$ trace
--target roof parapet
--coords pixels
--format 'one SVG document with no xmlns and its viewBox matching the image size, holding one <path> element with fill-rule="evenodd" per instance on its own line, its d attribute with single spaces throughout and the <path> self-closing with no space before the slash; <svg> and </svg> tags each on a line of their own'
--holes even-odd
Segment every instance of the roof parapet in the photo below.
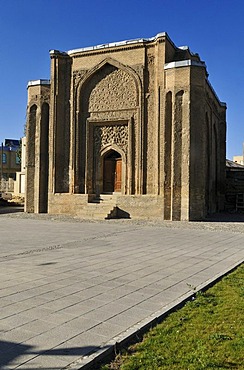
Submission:
<svg viewBox="0 0 244 370">
<path fill-rule="evenodd" d="M 216 92 L 215 91 L 213 87 L 207 77 L 206 80 L 206 81 L 211 90 L 216 98 L 220 105 L 221 106 L 227 108 L 227 104 L 225 102 L 221 102 L 218 97 Z"/>
<path fill-rule="evenodd" d="M 200 58 L 198 53 L 191 52 L 193 51 L 188 47 L 190 46 L 184 45 L 186 46 L 181 46 L 177 47 L 178 49 L 184 51 L 188 51 L 191 56 L 199 57 Z"/>
<path fill-rule="evenodd" d="M 140 38 L 115 42 L 107 43 L 98 45 L 75 49 L 64 52 L 56 50 L 49 50 L 50 56 L 60 55 L 67 56 L 73 54 L 90 51 L 103 49 L 113 47 L 130 45 L 140 43 L 138 44 L 142 44 L 154 41 L 161 37 L 168 37 L 167 33 L 165 32 L 161 32 L 163 33 L 159 33 L 155 36 L 150 38 Z"/>
<path fill-rule="evenodd" d="M 50 80 L 48 79 L 41 79 L 37 80 L 32 80 L 28 81 L 27 88 L 29 88 L 31 86 L 46 85 L 50 85 Z"/>
<path fill-rule="evenodd" d="M 167 69 L 183 67 L 192 66 L 202 67 L 206 68 L 206 66 L 205 62 L 201 61 L 197 61 L 189 59 L 188 60 L 176 61 L 168 63 L 165 63 L 164 67 L 165 71 Z"/>
<path fill-rule="evenodd" d="M 68 54 L 68 53 L 63 51 L 55 50 L 57 49 L 51 49 L 53 50 L 49 50 L 49 53 L 51 57 L 54 56 L 59 56 L 57 55 L 66 56 L 67 58 Z"/>
</svg>

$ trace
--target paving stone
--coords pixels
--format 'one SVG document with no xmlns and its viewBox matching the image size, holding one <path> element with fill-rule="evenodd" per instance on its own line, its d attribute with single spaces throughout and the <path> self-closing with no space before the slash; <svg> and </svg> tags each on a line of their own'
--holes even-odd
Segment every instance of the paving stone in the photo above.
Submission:
<svg viewBox="0 0 244 370">
<path fill-rule="evenodd" d="M 0 368 L 8 370 L 13 368 L 26 369 L 57 370 L 70 365 L 84 356 L 103 347 L 108 348 L 111 343 L 135 328 L 157 312 L 157 315 L 192 293 L 195 287 L 201 287 L 225 273 L 244 260 L 243 236 L 244 230 L 238 224 L 238 232 L 233 233 L 234 227 L 223 225 L 224 232 L 217 223 L 212 230 L 207 223 L 158 223 L 148 225 L 131 221 L 93 222 L 62 221 L 40 219 L 35 215 L 23 215 L 19 219 L 5 216 L 1 217 L 0 266 L 0 305 L 1 330 L 0 337 L 2 352 L 5 356 L 0 356 Z M 11 236 L 5 231 L 11 229 Z"/>
</svg>

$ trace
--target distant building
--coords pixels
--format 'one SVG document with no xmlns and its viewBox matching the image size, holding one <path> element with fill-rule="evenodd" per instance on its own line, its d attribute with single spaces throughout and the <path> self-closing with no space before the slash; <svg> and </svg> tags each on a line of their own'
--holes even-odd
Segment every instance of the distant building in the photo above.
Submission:
<svg viewBox="0 0 244 370">
<path fill-rule="evenodd" d="M 233 162 L 243 165 L 244 165 L 244 160 L 243 156 L 233 156 Z"/>
<path fill-rule="evenodd" d="M 30 212 L 66 213 L 85 217 L 97 213 L 103 217 L 114 217 L 118 211 L 132 218 L 155 218 L 165 220 L 196 220 L 223 209 L 225 196 L 226 124 L 226 104 L 220 101 L 209 81 L 205 63 L 187 47 L 176 47 L 165 32 L 151 38 L 130 40 L 63 52 L 55 50 L 50 51 L 51 63 L 51 80 L 30 81 L 28 85 L 26 177 L 26 198 L 25 211 Z"/>
<path fill-rule="evenodd" d="M 233 162 L 243 165 L 244 165 L 244 142 L 243 145 L 243 153 L 242 155 L 234 156 L 233 157 Z"/>
<path fill-rule="evenodd" d="M 26 137 L 23 137 L 21 140 L 21 170 L 20 172 L 16 172 L 16 180 L 14 186 L 14 192 L 16 195 L 20 195 L 24 196 L 25 194 L 25 178 L 26 160 Z"/>
<path fill-rule="evenodd" d="M 1 168 L 0 177 L 4 179 L 4 180 L 8 180 L 10 178 L 15 180 L 16 178 L 16 173 L 18 170 L 19 172 L 21 167 L 19 153 L 20 144 L 20 140 L 10 139 L 5 139 L 4 143 L 1 148 L 0 159 L 0 164 Z"/>
</svg>

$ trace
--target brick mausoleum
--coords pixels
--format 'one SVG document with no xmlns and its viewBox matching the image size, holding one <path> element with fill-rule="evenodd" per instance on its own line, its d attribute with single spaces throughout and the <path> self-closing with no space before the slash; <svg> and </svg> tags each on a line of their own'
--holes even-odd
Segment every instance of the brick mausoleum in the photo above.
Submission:
<svg viewBox="0 0 244 370">
<path fill-rule="evenodd" d="M 51 80 L 29 81 L 28 94 L 26 198 L 25 212 L 60 214 L 64 213 L 85 217 L 109 217 L 122 216 L 134 218 L 156 218 L 164 220 L 194 220 L 204 218 L 207 214 L 222 210 L 224 206 L 226 135 L 226 104 L 220 102 L 209 81 L 205 63 L 187 47 L 176 47 L 166 33 L 161 33 L 152 38 L 118 42 L 62 52 L 57 50 L 50 51 L 51 63 Z"/>
</svg>

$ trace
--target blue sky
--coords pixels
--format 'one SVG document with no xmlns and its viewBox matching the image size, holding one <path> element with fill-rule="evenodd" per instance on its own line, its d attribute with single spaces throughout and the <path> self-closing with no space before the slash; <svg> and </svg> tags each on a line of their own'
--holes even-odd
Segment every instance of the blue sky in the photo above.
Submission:
<svg viewBox="0 0 244 370">
<path fill-rule="evenodd" d="M 193 52 L 197 52 L 206 63 L 210 81 L 214 88 L 220 100 L 227 103 L 227 157 L 231 159 L 233 155 L 241 154 L 244 138 L 244 0 L 99 0 L 0 0 L 0 143 L 6 138 L 20 138 L 23 134 L 23 128 L 26 120 L 27 84 L 29 80 L 49 78 L 49 49 L 56 49 L 64 51 L 76 48 L 135 38 L 146 38 L 154 36 L 160 32 L 167 32 L 177 46 L 188 45 Z"/>
</svg>

